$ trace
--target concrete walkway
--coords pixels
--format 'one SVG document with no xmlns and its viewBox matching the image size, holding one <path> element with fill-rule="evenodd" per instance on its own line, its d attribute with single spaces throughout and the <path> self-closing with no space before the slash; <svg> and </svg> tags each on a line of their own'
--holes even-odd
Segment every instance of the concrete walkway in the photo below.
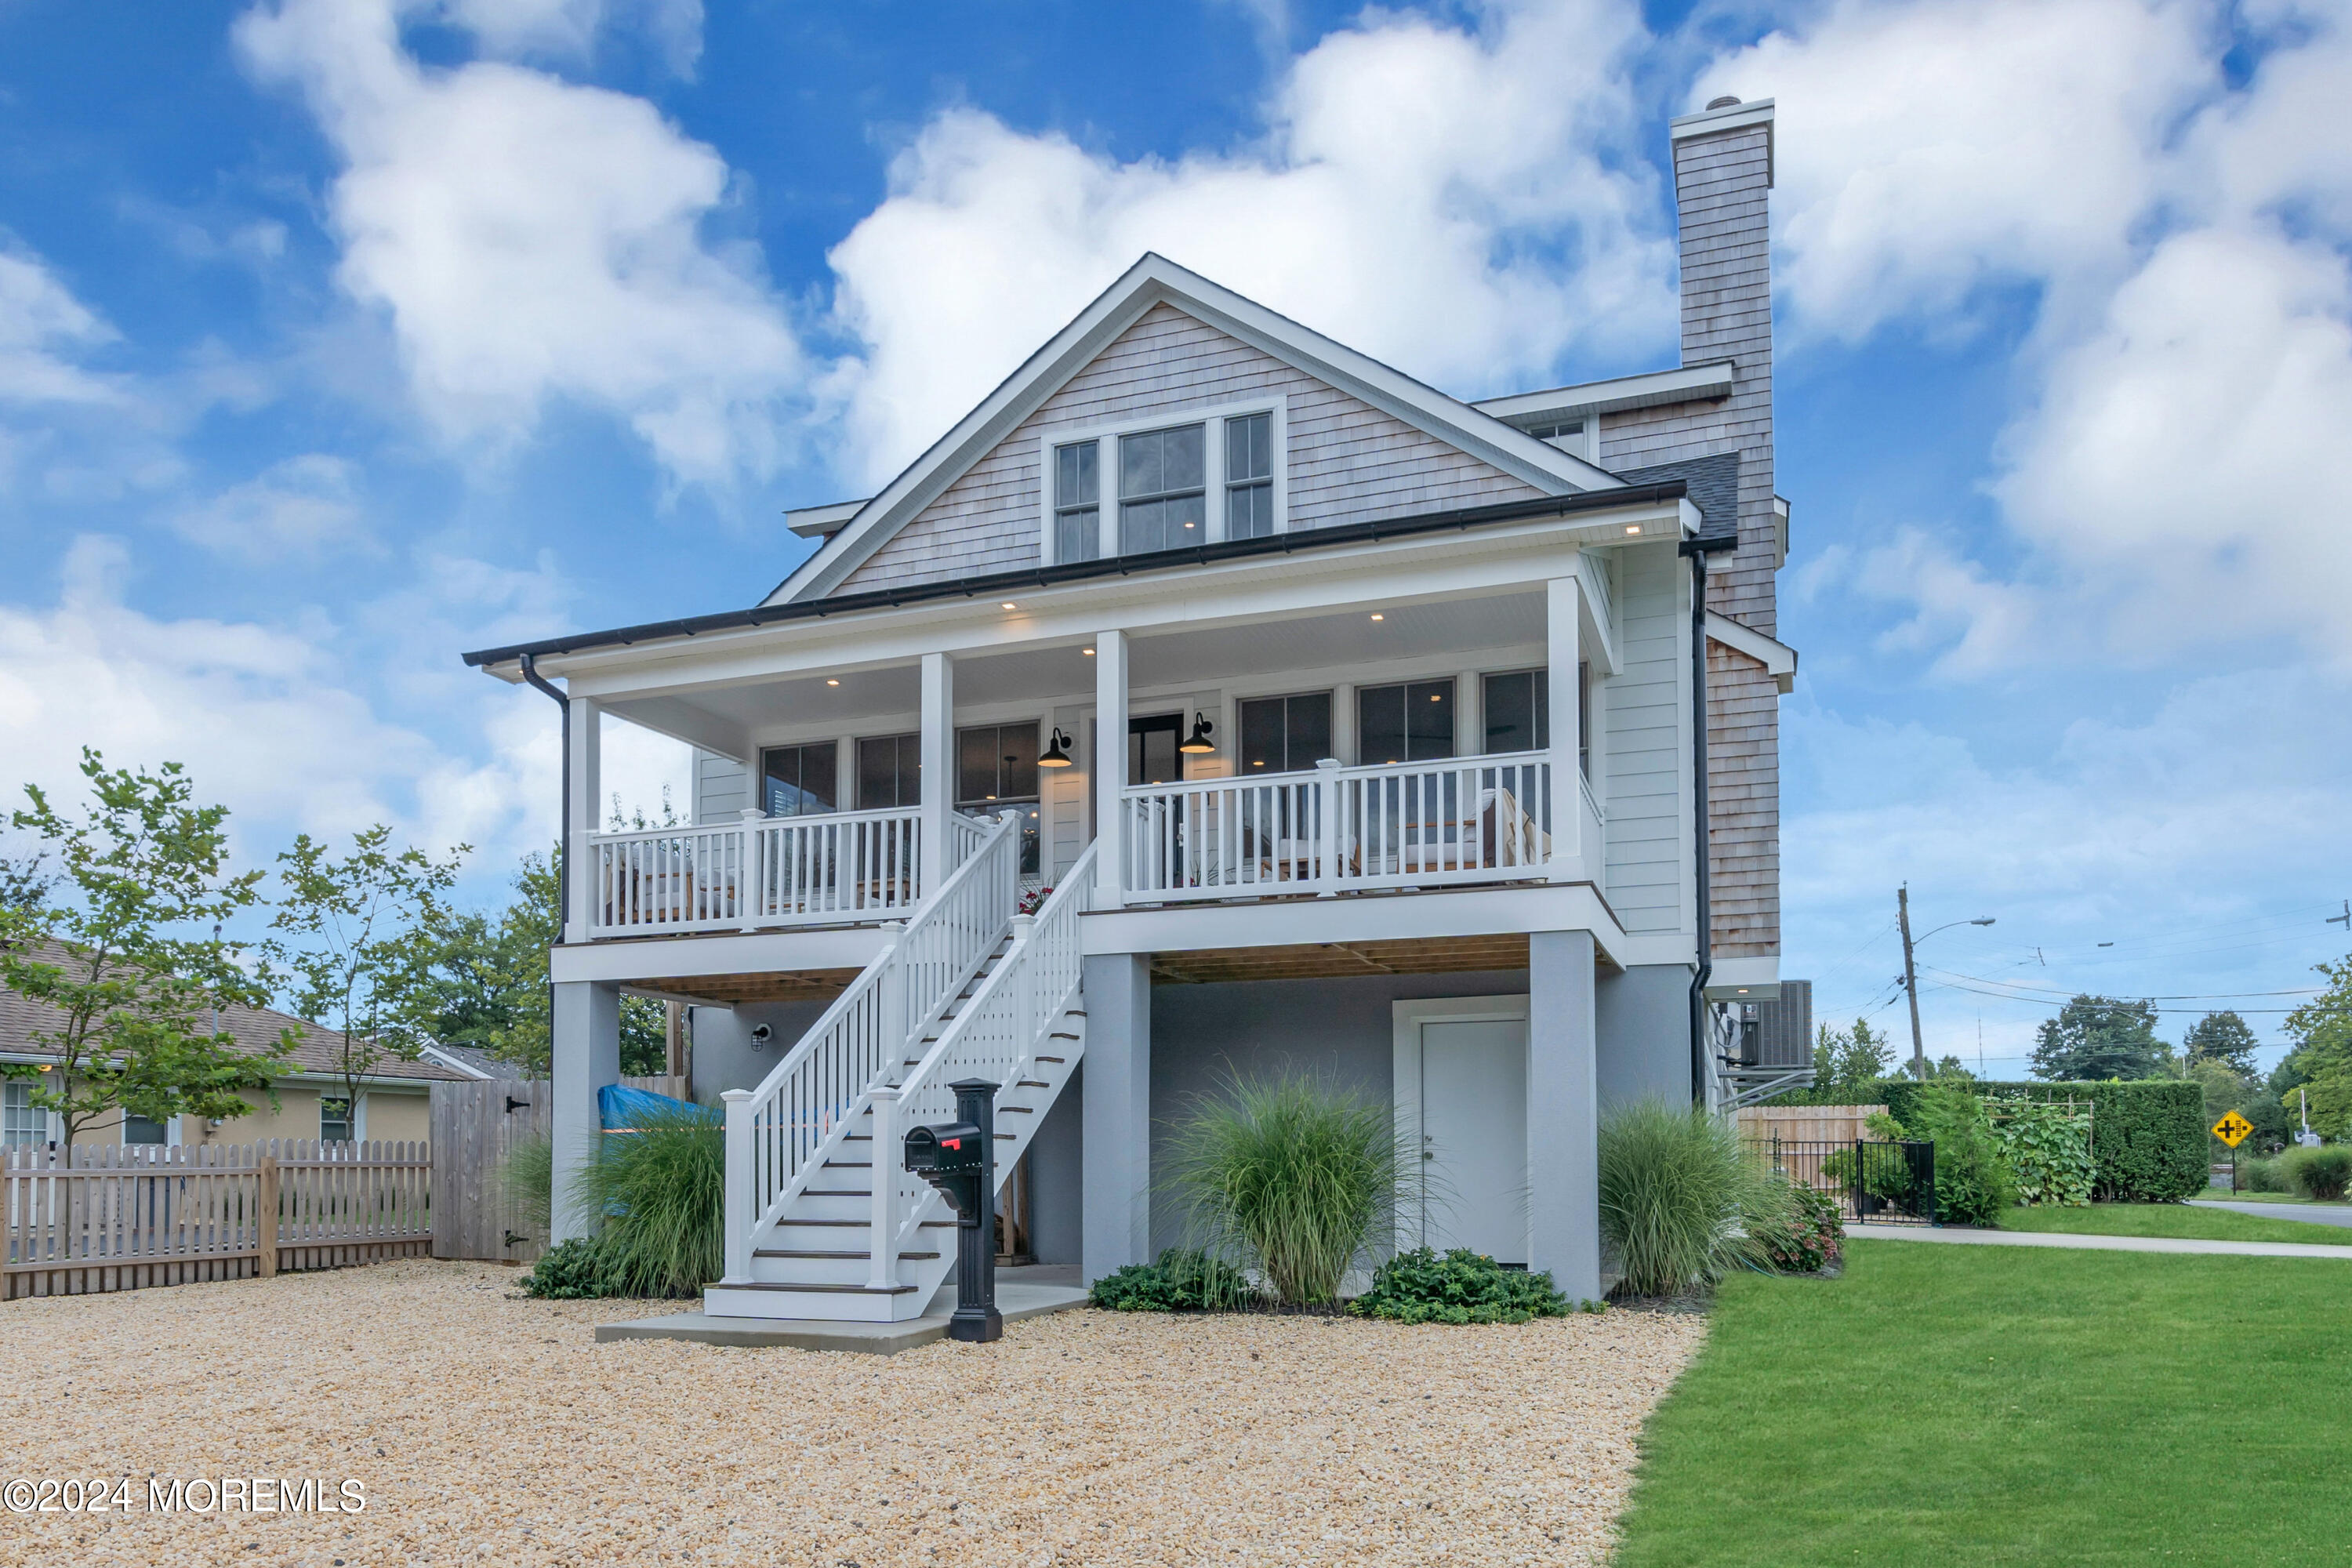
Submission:
<svg viewBox="0 0 2352 1568">
<path fill-rule="evenodd" d="M 956 1300 L 952 1280 L 940 1287 L 922 1317 L 893 1323 L 863 1323 L 812 1320 L 719 1317 L 696 1311 L 599 1324 L 593 1333 L 598 1344 L 630 1340 L 671 1339 L 740 1348 L 780 1347 L 891 1354 L 943 1339 Z M 1000 1269 L 996 1294 L 999 1313 L 1007 1322 L 1084 1306 L 1089 1294 L 1085 1289 L 1056 1278 L 1065 1274 L 1074 1282 L 1077 1271 L 1034 1268 Z"/>
<path fill-rule="evenodd" d="M 2044 1247 L 2137 1252 L 2290 1258 L 2323 1258 L 2352 1261 L 2352 1247 L 2343 1246 L 2051 1233 L 2034 1233 L 1937 1227 L 1848 1225 L 1844 1234 L 1854 1239 L 1909 1241 L 1944 1244 Z"/>
<path fill-rule="evenodd" d="M 2258 1200 L 2218 1200 L 2192 1199 L 2193 1206 L 2219 1208 L 2259 1217 L 2323 1225 L 2340 1227 L 2352 1227 L 2352 1207 L 2316 1204 L 2304 1205 L 2265 1203 Z"/>
</svg>

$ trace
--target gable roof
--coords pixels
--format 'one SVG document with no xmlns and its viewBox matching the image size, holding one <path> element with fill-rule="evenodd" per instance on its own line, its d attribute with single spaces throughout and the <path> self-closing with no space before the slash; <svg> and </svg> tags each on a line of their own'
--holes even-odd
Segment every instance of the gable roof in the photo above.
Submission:
<svg viewBox="0 0 2352 1568">
<path fill-rule="evenodd" d="M 852 573 L 1152 307 L 1165 302 L 1554 497 L 1621 487 L 1619 478 L 1152 253 L 1147 253 L 955 426 L 872 499 L 761 602 L 768 605 L 821 597 L 837 591 Z"/>
<path fill-rule="evenodd" d="M 300 1017 L 274 1010 L 230 1005 L 218 1009 L 219 1025 L 239 1053 L 258 1057 L 274 1047 L 283 1029 L 296 1029 L 299 1044 L 278 1066 L 281 1074 L 338 1074 L 341 1053 L 336 1036 Z M 0 986 L 0 1056 L 33 1060 L 55 1055 L 37 1047 L 30 1037 L 34 1030 L 55 1029 L 64 1016 L 51 1005 Z M 370 1079 L 463 1081 L 470 1076 L 436 1062 L 388 1055 L 363 1076 Z M 60 943 L 43 942 L 35 952 L 37 962 L 63 963 L 69 952 Z"/>
</svg>

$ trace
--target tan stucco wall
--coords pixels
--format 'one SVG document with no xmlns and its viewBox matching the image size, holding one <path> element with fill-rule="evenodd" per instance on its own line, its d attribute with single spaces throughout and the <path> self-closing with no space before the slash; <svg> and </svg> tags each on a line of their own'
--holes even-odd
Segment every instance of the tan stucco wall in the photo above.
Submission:
<svg viewBox="0 0 2352 1568">
<path fill-rule="evenodd" d="M 183 1143 L 243 1145 L 270 1139 L 316 1140 L 320 1137 L 320 1103 L 322 1097 L 341 1097 L 335 1088 L 302 1082 L 278 1085 L 276 1110 L 267 1095 L 254 1090 L 240 1095 L 254 1110 L 250 1114 L 224 1120 L 216 1129 L 194 1117 L 183 1121 Z M 365 1092 L 364 1131 L 369 1141 L 425 1141 L 429 1135 L 429 1089 L 422 1083 L 415 1089 L 372 1089 Z M 81 1144 L 120 1144 L 121 1118 L 111 1112 L 99 1123 L 84 1130 L 75 1142 Z"/>
</svg>

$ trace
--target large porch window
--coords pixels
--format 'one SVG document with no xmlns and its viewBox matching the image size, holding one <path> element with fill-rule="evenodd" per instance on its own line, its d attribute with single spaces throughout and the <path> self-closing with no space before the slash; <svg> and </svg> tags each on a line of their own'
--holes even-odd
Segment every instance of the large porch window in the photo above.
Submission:
<svg viewBox="0 0 2352 1568">
<path fill-rule="evenodd" d="M 838 807 L 837 742 L 832 741 L 765 748 L 761 753 L 762 795 L 764 814 L 772 817 L 786 817 L 833 813 Z"/>
<path fill-rule="evenodd" d="M 1358 695 L 1360 761 L 1367 765 L 1451 759 L 1455 755 L 1454 679 L 1448 679 L 1360 689 Z"/>
<path fill-rule="evenodd" d="M 864 810 L 910 808 L 920 805 L 920 734 L 907 734 L 863 738 L 857 742 L 857 809 Z"/>
<path fill-rule="evenodd" d="M 1332 697 L 1328 691 L 1244 700 L 1240 705 L 1241 769 L 1244 774 L 1309 770 L 1322 758 L 1332 756 Z"/>
</svg>

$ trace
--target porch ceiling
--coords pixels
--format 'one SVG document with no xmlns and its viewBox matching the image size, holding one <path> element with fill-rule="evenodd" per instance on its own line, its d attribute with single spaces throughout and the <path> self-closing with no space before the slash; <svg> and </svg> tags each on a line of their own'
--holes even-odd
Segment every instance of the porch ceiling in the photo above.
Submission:
<svg viewBox="0 0 2352 1568">
<path fill-rule="evenodd" d="M 722 1002 L 740 1004 L 833 1000 L 856 980 L 860 971 L 856 969 L 822 970 L 688 976 L 674 979 L 645 979 L 629 982 L 633 991 L 667 993 L 683 1000 Z"/>
<path fill-rule="evenodd" d="M 1154 953 L 1150 961 L 1153 980 L 1160 984 L 1213 984 L 1242 981 L 1523 970 L 1529 965 L 1529 943 L 1525 932 L 1386 941 L 1217 949 Z"/>
</svg>

